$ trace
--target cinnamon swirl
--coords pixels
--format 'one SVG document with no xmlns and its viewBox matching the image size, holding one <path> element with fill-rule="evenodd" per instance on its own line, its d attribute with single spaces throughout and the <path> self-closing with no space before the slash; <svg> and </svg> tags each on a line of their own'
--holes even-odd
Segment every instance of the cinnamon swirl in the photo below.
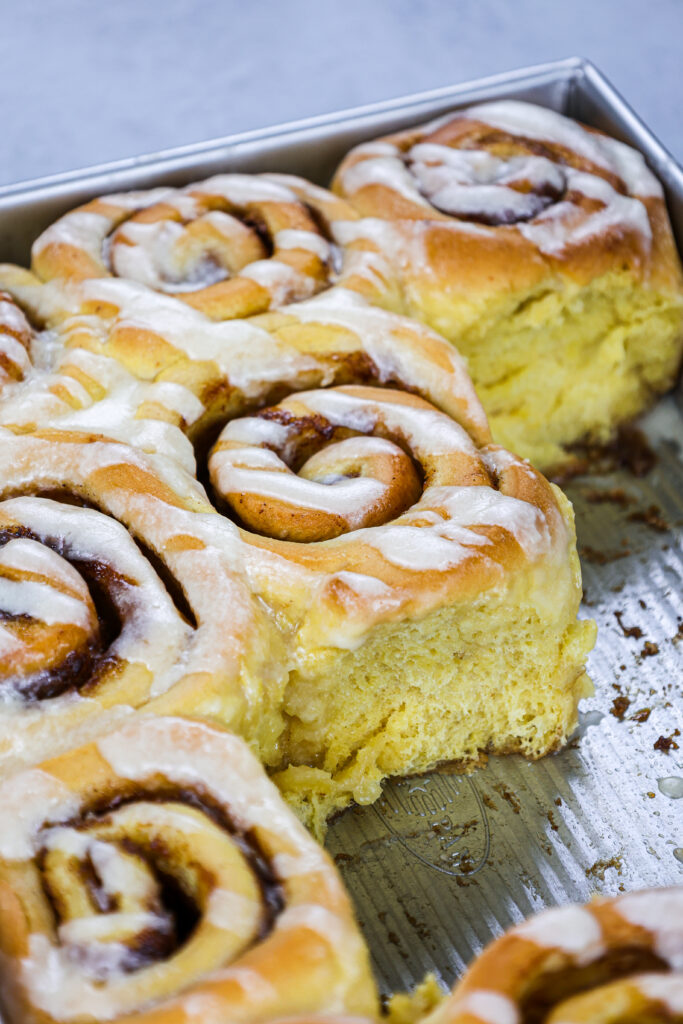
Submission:
<svg viewBox="0 0 683 1024">
<path fill-rule="evenodd" d="M 634 416 L 674 381 L 683 348 L 683 280 L 660 185 L 636 150 L 552 111 L 514 100 L 475 105 L 429 124 L 359 146 L 342 161 L 333 185 L 364 217 L 338 226 L 341 241 L 365 239 L 366 247 L 392 263 L 402 294 L 401 310 L 426 321 L 455 343 L 465 356 L 497 440 L 546 469 L 568 461 L 567 448 L 580 441 L 608 441 L 617 424 Z"/>
<path fill-rule="evenodd" d="M 133 448 L 82 433 L 50 432 L 16 435 L 0 431 L 0 774 L 53 753 L 106 728 L 134 708 L 180 711 L 213 717 L 249 733 L 260 746 L 264 759 L 272 758 L 282 726 L 276 703 L 285 681 L 276 633 L 253 599 L 240 568 L 240 541 L 233 526 L 214 513 L 198 484 L 171 460 L 147 457 Z"/>
<path fill-rule="evenodd" d="M 308 298 L 340 279 L 348 287 L 367 293 L 370 282 L 361 275 L 365 242 L 352 240 L 344 250 L 333 241 L 334 224 L 359 218 L 353 209 L 334 195 L 295 176 L 271 174 L 253 175 L 223 174 L 181 189 L 164 189 L 105 196 L 66 214 L 34 242 L 32 268 L 42 281 L 70 282 L 110 276 L 136 282 L 160 293 L 173 296 L 215 320 L 243 318 Z M 390 287 L 389 275 L 377 271 L 372 282 L 372 295 Z"/>
<path fill-rule="evenodd" d="M 256 1021 L 310 1014 L 376 1014 L 377 1001 L 366 950 L 356 926 L 348 897 L 331 862 L 287 809 L 244 741 L 214 726 L 179 718 L 140 717 L 108 736 L 0 783 L 0 977 L 10 1024 L 125 1020 L 137 1024 L 189 1024 L 196 1019 Z"/>
<path fill-rule="evenodd" d="M 683 1022 L 683 887 L 632 892 L 612 899 L 600 898 L 584 907 L 568 906 L 545 911 L 515 927 L 494 942 L 475 960 L 450 996 L 425 1020 L 425 1024 L 486 1024 L 517 1021 L 532 1024 L 663 1024 Z"/>
</svg>

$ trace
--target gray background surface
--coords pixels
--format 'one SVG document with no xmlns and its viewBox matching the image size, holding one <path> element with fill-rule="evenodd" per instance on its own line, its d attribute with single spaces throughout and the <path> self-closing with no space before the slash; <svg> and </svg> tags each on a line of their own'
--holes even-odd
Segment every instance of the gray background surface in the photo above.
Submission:
<svg viewBox="0 0 683 1024">
<path fill-rule="evenodd" d="M 587 56 L 595 62 L 679 160 L 683 155 L 680 48 L 683 31 L 683 0 L 449 0 L 282 0 L 223 0 L 0 0 L 0 73 L 2 77 L 2 146 L 0 150 L 0 184 L 147 152 L 462 81 L 487 74 L 570 55 Z"/>
</svg>

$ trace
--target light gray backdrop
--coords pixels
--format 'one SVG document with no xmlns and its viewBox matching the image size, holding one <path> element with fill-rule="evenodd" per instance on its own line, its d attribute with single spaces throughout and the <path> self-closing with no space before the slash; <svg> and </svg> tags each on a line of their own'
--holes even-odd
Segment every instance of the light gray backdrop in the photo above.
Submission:
<svg viewBox="0 0 683 1024">
<path fill-rule="evenodd" d="M 572 55 L 588 56 L 601 68 L 679 159 L 683 156 L 683 119 L 681 115 L 681 41 L 683 37 L 683 0 L 309 0 L 79 0 L 0 0 L 0 184 L 176 145 L 449 84 L 519 66 Z"/>
</svg>

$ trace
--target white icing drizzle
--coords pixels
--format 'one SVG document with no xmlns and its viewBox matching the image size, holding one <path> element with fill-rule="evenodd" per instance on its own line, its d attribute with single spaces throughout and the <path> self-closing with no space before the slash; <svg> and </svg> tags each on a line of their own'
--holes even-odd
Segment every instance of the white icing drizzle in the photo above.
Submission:
<svg viewBox="0 0 683 1024">
<path fill-rule="evenodd" d="M 53 245 L 67 245 L 82 250 L 96 262 L 100 262 L 102 243 L 111 228 L 111 219 L 101 213 L 82 211 L 72 211 L 46 229 L 34 243 L 31 253 L 34 257 L 47 247 Z"/>
<path fill-rule="evenodd" d="M 601 926 L 595 916 L 586 908 L 572 905 L 544 911 L 515 927 L 514 934 L 549 949 L 555 949 L 571 955 L 578 964 L 587 964 L 598 958 L 604 953 L 605 949 Z"/>
<path fill-rule="evenodd" d="M 7 358 L 20 371 L 22 375 L 28 372 L 31 368 L 31 364 L 29 355 L 24 347 L 16 338 L 9 334 L 3 333 L 0 324 L 0 353 L 4 354 Z"/>
<path fill-rule="evenodd" d="M 199 290 L 234 276 L 252 279 L 268 291 L 272 305 L 297 300 L 313 294 L 319 286 L 315 277 L 299 272 L 278 258 L 278 253 L 293 248 L 305 248 L 326 263 L 330 257 L 330 244 L 313 230 L 283 229 L 274 236 L 274 259 L 262 259 L 265 249 L 257 232 L 240 218 L 240 211 L 252 214 L 264 204 L 300 204 L 295 188 L 286 187 L 287 176 L 223 174 L 178 190 L 167 189 L 138 194 L 122 203 L 117 196 L 101 198 L 101 212 L 80 209 L 67 214 L 40 237 L 34 245 L 34 259 L 49 245 L 66 244 L 87 254 L 97 267 L 162 292 L 180 294 Z M 135 220 L 135 213 L 162 200 L 167 213 L 154 221 Z M 300 182 L 300 191 L 313 197 L 313 187 Z M 211 207 L 220 198 L 228 205 L 228 211 Z M 200 232 L 192 234 L 188 226 L 201 221 Z M 334 197 L 324 192 L 328 204 Z"/>
<path fill-rule="evenodd" d="M 242 207 L 253 203 L 272 202 L 297 203 L 296 194 L 276 179 L 281 176 L 263 174 L 259 175 L 237 174 L 224 174 L 215 176 L 195 185 L 187 186 L 187 192 L 197 191 L 207 195 L 220 195 L 233 205 Z"/>
<path fill-rule="evenodd" d="M 45 819 L 66 819 L 78 812 L 79 798 L 62 782 L 54 776 L 37 768 L 8 778 L 0 782 L 0 856 L 7 860 L 30 860 L 36 852 L 36 839 Z"/>
<path fill-rule="evenodd" d="M 13 383 L 15 378 L 21 378 L 31 372 L 31 359 L 27 348 L 34 334 L 29 323 L 21 310 L 14 302 L 4 298 L 0 291 L 0 392 L 7 381 Z"/>
<path fill-rule="evenodd" d="M 292 296 L 304 297 L 314 294 L 316 287 L 315 280 L 301 273 L 291 266 L 272 257 L 271 259 L 258 261 L 250 264 L 241 271 L 241 276 L 252 280 L 268 290 L 271 294 L 272 300 L 275 305 L 281 305 L 291 300 Z"/>
<path fill-rule="evenodd" d="M 250 932 L 254 921 L 260 913 L 260 903 L 230 890 L 217 888 L 212 890 L 204 916 L 205 920 L 223 930 L 241 935 Z"/>
<path fill-rule="evenodd" d="M 683 963 L 683 887 L 629 893 L 620 897 L 615 904 L 615 909 L 629 923 L 648 930 L 654 936 L 654 951 L 670 965 L 673 970 L 683 971 Z"/>
<path fill-rule="evenodd" d="M 552 543 L 546 522 L 537 507 L 484 486 L 427 487 L 420 501 L 394 524 L 358 531 L 353 537 L 378 549 L 388 562 L 411 571 L 434 571 L 447 572 L 472 554 L 471 548 L 490 544 L 489 539 L 469 529 L 475 526 L 502 526 L 514 536 L 529 558 L 536 559 L 549 552 Z M 415 519 L 422 524 L 418 527 L 410 524 Z M 447 513 L 446 519 L 439 509 Z"/>
<path fill-rule="evenodd" d="M 250 493 L 277 500 L 296 507 L 313 509 L 343 516 L 352 528 L 361 521 L 368 505 L 374 504 L 381 499 L 386 490 L 386 485 L 367 477 L 341 478 L 329 484 L 304 479 L 288 471 L 284 463 L 280 463 L 282 468 L 264 472 L 250 467 L 238 467 L 233 464 L 233 458 L 244 460 L 248 450 L 241 449 L 236 452 L 222 452 L 216 457 L 221 462 L 215 478 L 222 493 Z M 259 451 L 259 457 L 267 454 Z"/>
<path fill-rule="evenodd" d="M 335 574 L 334 579 L 340 581 L 356 593 L 366 597 L 376 598 L 387 597 L 392 591 L 386 584 L 374 577 L 359 573 L 350 571 L 343 570 Z"/>
<path fill-rule="evenodd" d="M 36 541 L 25 538 L 17 538 L 9 541 L 0 551 L 0 606 L 4 612 L 14 616 L 26 616 L 49 625 L 69 623 L 85 631 L 92 625 L 88 588 L 76 570 L 55 552 Z M 12 568 L 25 573 L 35 574 L 48 578 L 49 583 L 30 579 L 11 579 L 2 575 L 2 568 Z"/>
<path fill-rule="evenodd" d="M 325 238 L 310 231 L 295 229 L 283 229 L 274 235 L 274 242 L 276 249 L 307 249 L 319 257 L 321 261 L 326 261 L 330 255 L 330 246 Z"/>
<path fill-rule="evenodd" d="M 287 808 L 247 745 L 236 736 L 197 721 L 142 716 L 98 741 L 99 751 L 117 776 L 142 782 L 162 777 L 180 786 L 199 786 L 222 806 L 240 830 L 260 829 L 273 853 L 273 868 L 283 880 L 310 872 L 321 873 L 315 896 L 296 897 L 297 885 L 284 888 L 289 901 L 274 924 L 275 931 L 312 931 L 316 941 L 305 963 L 291 965 L 304 979 L 319 967 L 329 976 L 327 963 L 334 963 L 334 977 L 323 1010 L 346 1007 L 347 996 L 363 970 L 363 947 L 352 921 L 342 885 L 326 856 Z M 62 1021 L 85 1014 L 107 1020 L 144 1008 L 144 993 L 160 967 L 137 962 L 135 950 L 127 949 L 120 938 L 149 930 L 167 932 L 169 921 L 144 905 L 148 894 L 130 878 L 126 850 L 88 833 L 88 827 L 54 826 L 39 832 L 42 821 L 73 817 L 78 810 L 78 798 L 56 801 L 63 794 L 48 775 L 32 771 L 0 784 L 0 824 L 6 814 L 13 827 L 0 833 L 0 851 L 27 855 L 42 847 L 78 858 L 89 857 L 106 892 L 144 897 L 140 907 L 71 918 L 58 927 L 59 946 L 48 934 L 30 934 L 27 954 L 14 966 L 35 1007 Z M 179 995 L 173 988 L 163 998 L 191 1018 L 223 1020 L 244 997 L 233 990 L 237 985 L 255 1009 L 276 1003 L 279 989 L 269 976 L 268 959 L 240 962 L 241 937 L 259 926 L 260 902 L 218 885 L 209 893 L 199 929 L 207 925 L 238 937 L 238 944 L 226 939 L 226 958 L 236 948 L 237 962 L 205 973 L 206 991 L 185 983 Z M 129 818 L 139 827 L 152 824 L 154 815 L 172 831 L 175 821 L 194 817 L 201 832 L 202 816 L 196 811 L 172 804 L 153 804 L 143 801 L 118 807 L 104 822 L 118 836 Z M 18 811 L 24 812 L 19 829 L 15 820 Z M 201 864 L 201 833 L 197 838 Z M 27 801 L 29 793 L 40 800 Z"/>
<path fill-rule="evenodd" d="M 683 975 L 663 975 L 653 974 L 639 976 L 635 980 L 636 985 L 646 998 L 663 1003 L 671 1015 L 683 1015 Z"/>
<path fill-rule="evenodd" d="M 0 296 L 0 334 L 4 327 L 20 333 L 30 332 L 30 327 L 23 312 L 14 302 Z"/>
<path fill-rule="evenodd" d="M 429 209 L 429 204 L 418 189 L 410 172 L 403 164 L 396 147 L 392 147 L 393 155 L 378 156 L 352 164 L 342 171 L 342 179 L 345 191 L 352 195 L 369 186 L 380 185 L 388 188 L 414 203 Z"/>
<path fill-rule="evenodd" d="M 449 213 L 466 217 L 479 214 L 495 217 L 508 212 L 510 221 L 525 220 L 537 215 L 552 201 L 550 195 L 561 192 L 565 186 L 565 175 L 562 168 L 546 158 L 531 156 L 521 156 L 503 160 L 483 150 L 460 150 L 437 144 L 419 144 L 411 150 L 411 168 L 423 193 L 433 205 Z M 512 186 L 516 183 L 530 183 L 533 191 L 516 191 Z"/>
<path fill-rule="evenodd" d="M 519 1011 L 512 1000 L 498 992 L 481 989 L 469 992 L 462 997 L 457 999 L 454 1006 L 449 1006 L 449 1016 L 456 1014 L 467 1014 L 475 1017 L 484 1024 L 519 1024 Z"/>
<path fill-rule="evenodd" d="M 515 225 L 518 231 L 549 255 L 557 255 L 569 246 L 577 244 L 613 228 L 638 232 L 649 244 L 652 238 L 652 231 L 646 208 L 638 199 L 624 196 L 614 190 L 610 184 L 600 177 L 567 169 L 567 187 L 581 192 L 588 197 L 600 200 L 605 204 L 600 210 L 587 216 L 582 215 L 578 207 L 567 201 L 556 204 L 540 214 L 533 223 Z"/>
<path fill-rule="evenodd" d="M 220 263 L 208 259 L 200 260 L 185 268 L 179 251 L 185 230 L 183 225 L 172 220 L 153 224 L 129 222 L 119 232 L 119 239 L 112 244 L 111 255 L 112 270 L 117 276 L 130 278 L 152 288 L 170 292 L 190 291 L 213 284 L 229 275 Z M 227 231 L 223 225 L 222 235 L 227 235 Z M 211 223 L 216 223 L 216 216 Z"/>
<path fill-rule="evenodd" d="M 60 941 L 66 945 L 88 945 L 92 943 L 105 942 L 110 934 L 115 930 L 131 934 L 139 933 L 147 929 L 158 931 L 168 931 L 170 926 L 166 918 L 152 912 L 142 911 L 132 911 L 128 912 L 110 912 L 105 914 L 74 918 L 60 925 L 58 931 Z"/>
<path fill-rule="evenodd" d="M 278 342 L 269 333 L 250 322 L 237 320 L 218 323 L 211 322 L 201 313 L 170 297 L 159 294 L 133 282 L 116 279 L 98 279 L 83 283 L 84 297 L 111 303 L 120 309 L 117 325 L 122 328 L 135 328 L 160 336 L 168 343 L 194 361 L 214 361 L 222 376 L 248 395 L 259 394 L 265 381 L 295 379 L 295 375 L 317 367 L 315 359 Z"/>
<path fill-rule="evenodd" d="M 214 323 L 183 303 L 130 282 L 113 279 L 98 279 L 86 282 L 79 288 L 84 300 L 110 304 L 119 309 L 115 328 L 136 329 L 158 336 L 192 360 L 215 362 L 218 374 L 243 393 L 246 399 L 262 395 L 270 382 L 293 383 L 306 373 L 320 372 L 322 386 L 331 383 L 332 369 L 317 357 L 279 340 L 249 321 Z M 381 380 L 409 380 L 442 409 L 485 431 L 486 421 L 463 362 L 453 348 L 426 328 L 374 308 L 358 295 L 335 287 L 322 296 L 287 308 L 301 323 L 327 323 L 343 327 L 358 338 L 359 351 L 365 351 L 376 366 Z M 0 422 L 29 423 L 38 399 L 44 410 L 40 420 L 78 429 L 100 431 L 153 451 L 173 447 L 175 457 L 192 470 L 192 454 L 176 428 L 153 421 L 132 419 L 141 402 L 159 400 L 164 404 L 172 404 L 189 426 L 200 414 L 200 405 L 176 387 L 174 395 L 160 386 L 135 382 L 121 367 L 118 379 L 104 357 L 85 354 L 90 365 L 82 364 L 107 389 L 107 397 L 88 412 L 67 410 L 52 394 L 37 399 L 35 391 L 25 391 L 26 404 L 0 408 Z"/>
<path fill-rule="evenodd" d="M 0 656 L 8 658 L 26 649 L 26 644 L 12 633 L 8 628 L 0 623 Z"/>
<path fill-rule="evenodd" d="M 275 922 L 275 928 L 280 931 L 304 928 L 314 932 L 327 944 L 334 946 L 340 946 L 347 940 L 348 926 L 338 915 L 321 905 L 312 903 L 308 904 L 299 903 L 284 909 Z"/>
<path fill-rule="evenodd" d="M 284 445 L 291 432 L 291 427 L 260 417 L 243 417 L 232 421 L 226 427 L 222 434 L 223 437 L 234 441 L 244 442 L 248 446 L 256 444 L 263 444 Z"/>
<path fill-rule="evenodd" d="M 293 855 L 286 853 L 277 853 L 272 859 L 271 864 L 277 877 L 282 880 L 305 876 L 325 871 L 327 866 L 324 855 L 317 846 L 313 846 L 306 850 L 300 851 Z"/>
<path fill-rule="evenodd" d="M 47 498 L 11 498 L 0 505 L 4 514 L 27 527 L 37 536 L 59 544 L 66 557 L 81 561 L 93 561 L 113 566 L 128 582 L 110 593 L 123 622 L 121 632 L 110 648 L 110 653 L 125 660 L 142 662 L 152 672 L 162 672 L 173 664 L 190 630 L 180 617 L 160 580 L 125 529 L 115 520 L 97 511 L 62 504 Z M 37 617 L 55 615 L 55 621 L 82 621 L 82 602 L 57 606 L 54 588 L 24 581 L 20 594 L 28 613 Z M 63 559 L 56 556 L 60 577 L 65 572 Z M 165 645 L 156 643 L 157 631 L 163 631 Z M 4 593 L 4 585 L 12 581 L 2 580 L 0 593 Z M 35 565 L 35 553 L 32 547 L 31 557 Z M 44 554 L 46 566 L 51 555 Z"/>
<path fill-rule="evenodd" d="M 173 412 L 184 425 L 191 426 L 205 411 L 201 402 L 188 388 L 176 382 L 164 381 L 150 383 L 138 380 L 130 374 L 114 359 L 77 348 L 60 352 L 57 366 L 51 371 L 35 371 L 27 380 L 6 387 L 0 407 L 0 423 L 23 428 L 55 426 L 61 429 L 97 433 L 123 441 L 150 452 L 166 452 L 189 472 L 195 472 L 195 461 L 192 446 L 182 430 L 162 420 L 139 418 L 138 411 L 144 403 L 158 403 Z M 106 392 L 102 398 L 93 398 L 83 385 L 70 375 L 74 370 L 93 380 L 98 388 Z M 64 400 L 63 391 L 69 392 L 70 401 Z"/>
<path fill-rule="evenodd" d="M 164 187 L 144 192 L 132 192 L 124 194 L 113 194 L 106 197 L 106 203 L 116 211 L 113 217 L 104 213 L 82 210 L 70 211 L 44 231 L 33 244 L 32 253 L 34 259 L 46 248 L 51 245 L 68 245 L 85 251 L 97 265 L 102 263 L 102 244 L 116 221 L 122 219 L 128 213 L 166 199 L 171 193 L 170 189 Z"/>
<path fill-rule="evenodd" d="M 430 455 L 434 456 L 460 451 L 475 457 L 476 449 L 470 437 L 462 427 L 443 414 L 433 409 L 417 408 L 387 399 L 379 401 L 350 395 L 339 389 L 302 392 L 297 399 L 335 425 L 341 425 L 363 432 L 370 431 L 381 421 L 389 431 L 403 434 L 418 457 Z"/>
<path fill-rule="evenodd" d="M 119 1000 L 112 986 L 99 982 L 98 976 L 115 976 L 121 973 L 123 966 L 130 957 L 130 951 L 120 943 L 103 943 L 98 946 L 90 945 L 88 954 L 74 957 L 72 946 L 54 946 L 46 935 L 34 934 L 29 937 L 29 953 L 19 963 L 21 983 L 30 991 L 32 1001 L 36 1007 L 58 1020 L 68 1020 L 82 1016 L 85 1006 L 92 1017 L 109 1020 L 119 1015 Z"/>
</svg>

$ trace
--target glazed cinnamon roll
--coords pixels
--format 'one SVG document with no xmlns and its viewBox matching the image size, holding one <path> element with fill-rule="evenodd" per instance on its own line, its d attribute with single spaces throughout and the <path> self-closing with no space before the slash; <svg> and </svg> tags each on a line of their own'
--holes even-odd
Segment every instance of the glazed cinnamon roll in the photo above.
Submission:
<svg viewBox="0 0 683 1024">
<path fill-rule="evenodd" d="M 490 1024 L 495 1021 L 531 1024 L 666 1024 L 683 1020 L 683 887 L 632 892 L 612 899 L 597 899 L 585 907 L 569 906 L 545 911 L 515 927 L 494 942 L 475 960 L 451 994 L 424 1022 L 430 1024 Z"/>
<path fill-rule="evenodd" d="M 42 281 L 75 281 L 111 276 L 132 281 L 167 295 L 172 295 L 215 320 L 242 318 L 306 299 L 339 280 L 364 292 L 369 285 L 360 272 L 365 245 L 362 241 L 349 243 L 349 263 L 333 238 L 335 224 L 358 216 L 345 202 L 325 190 L 293 176 L 270 174 L 257 175 L 223 174 L 181 189 L 164 189 L 105 196 L 63 216 L 37 239 L 33 247 L 32 269 Z M 377 271 L 372 282 L 372 293 L 389 286 L 389 276 Z"/>
<path fill-rule="evenodd" d="M 74 744 L 79 737 L 102 731 L 135 707 L 210 715 L 250 734 L 268 760 L 282 727 L 274 699 L 285 682 L 276 635 L 252 597 L 240 569 L 239 540 L 233 526 L 214 514 L 199 485 L 171 461 L 150 458 L 130 447 L 80 433 L 52 432 L 16 436 L 0 429 L 0 693 L 0 774 Z"/>
<path fill-rule="evenodd" d="M 488 425 L 460 355 L 440 337 L 422 325 L 373 307 L 356 292 L 338 286 L 317 297 L 246 321 L 215 323 L 176 300 L 127 281 L 95 279 L 55 290 L 17 268 L 0 266 L 0 285 L 10 286 L 25 307 L 58 331 L 61 355 L 44 387 L 50 394 L 43 400 L 34 384 L 17 398 L 0 402 L 0 423 L 25 429 L 27 425 L 98 429 L 111 434 L 115 426 L 121 439 L 141 443 L 123 430 L 144 421 L 150 451 L 151 420 L 171 423 L 200 443 L 220 424 L 293 390 L 347 383 L 392 384 L 417 392 L 460 420 L 465 417 L 479 438 L 488 437 Z M 99 407 L 82 412 L 55 406 L 54 392 L 67 375 L 93 382 L 99 389 Z M 103 416 L 102 398 L 109 399 Z M 127 371 L 117 377 L 115 366 Z M 71 389 L 78 385 L 71 379 L 66 386 Z M 132 377 L 142 386 L 133 387 Z"/>
<path fill-rule="evenodd" d="M 400 309 L 427 322 L 455 343 L 465 356 L 497 440 L 545 468 L 567 462 L 567 447 L 580 441 L 608 441 L 617 424 L 638 414 L 656 394 L 672 386 L 683 349 L 683 281 L 661 188 L 640 154 L 619 142 L 549 110 L 518 101 L 499 101 L 470 107 L 432 123 L 358 146 L 343 160 L 333 187 L 362 214 L 363 220 L 339 225 L 340 238 L 348 243 L 364 237 L 366 246 L 392 262 L 402 296 Z"/>
<path fill-rule="evenodd" d="M 594 637 L 594 625 L 575 621 L 581 594 L 571 512 L 565 498 L 524 462 L 492 444 L 478 444 L 464 426 L 415 395 L 395 390 L 349 386 L 298 393 L 225 427 L 209 456 L 208 467 L 216 505 L 240 525 L 245 546 L 245 568 L 253 589 L 275 613 L 292 652 L 293 666 L 282 702 L 288 726 L 280 742 L 282 765 L 275 779 L 306 822 L 320 831 L 326 816 L 352 799 L 364 804 L 377 798 L 383 776 L 421 772 L 444 760 L 470 766 L 487 753 L 521 752 L 532 759 L 560 746 L 575 726 L 578 700 L 590 690 L 582 667 Z"/>
<path fill-rule="evenodd" d="M 2 997 L 11 1024 L 123 1020 L 140 1024 L 179 1024 L 197 1019 L 255 1021 L 310 1014 L 375 1014 L 378 1004 L 365 950 L 348 899 L 333 865 L 287 809 L 244 741 L 216 727 L 180 718 L 142 716 L 105 737 L 0 783 L 0 933 Z"/>
</svg>

